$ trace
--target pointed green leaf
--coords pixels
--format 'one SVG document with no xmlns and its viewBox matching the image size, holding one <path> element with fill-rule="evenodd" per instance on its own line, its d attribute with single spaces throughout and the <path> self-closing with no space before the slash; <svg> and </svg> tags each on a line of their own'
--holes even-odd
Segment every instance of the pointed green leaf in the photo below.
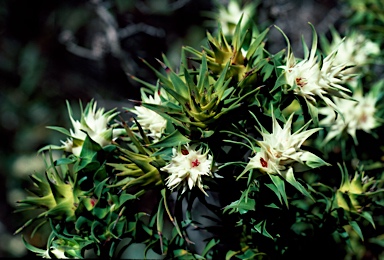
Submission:
<svg viewBox="0 0 384 260">
<path fill-rule="evenodd" d="M 269 238 L 273 239 L 273 235 L 272 237 L 269 232 L 266 229 L 266 220 L 264 220 L 258 223 L 259 224 L 254 225 L 254 229 L 259 233 Z"/>
<path fill-rule="evenodd" d="M 179 132 L 180 131 L 176 130 L 174 132 L 164 138 L 163 138 L 157 142 L 150 145 L 147 147 L 155 148 L 172 147 L 176 147 L 180 145 L 186 144 L 190 142 L 190 140 Z"/>
<path fill-rule="evenodd" d="M 55 161 L 54 164 L 56 166 L 65 165 L 72 164 L 78 160 L 78 158 L 73 157 L 71 158 L 61 158 Z"/>
<path fill-rule="evenodd" d="M 226 255 L 225 259 L 228 260 L 233 259 L 234 256 L 240 253 L 240 251 L 235 251 L 229 250 L 226 254 Z"/>
<path fill-rule="evenodd" d="M 213 247 L 219 243 L 219 240 L 215 241 L 215 239 L 213 239 L 209 241 L 206 245 L 202 253 L 201 252 L 201 256 L 206 257 L 206 256 Z"/>
<path fill-rule="evenodd" d="M 314 125 L 317 126 L 319 125 L 318 112 L 318 108 L 309 101 L 307 100 L 305 100 L 307 105 L 308 110 L 310 115 L 313 120 Z"/>
<path fill-rule="evenodd" d="M 49 256 L 48 251 L 49 250 L 44 250 L 36 247 L 28 243 L 25 239 L 23 235 L 22 236 L 22 240 L 26 248 L 32 252 L 33 252 L 40 255 L 41 256 L 45 256 L 45 258 L 48 254 Z"/>
<path fill-rule="evenodd" d="M 293 186 L 304 195 L 308 197 L 313 200 L 314 200 L 307 190 L 296 180 L 294 176 L 293 170 L 291 167 L 286 173 L 285 177 L 284 175 L 283 177 Z"/>
<path fill-rule="evenodd" d="M 350 225 L 357 234 L 358 234 L 362 241 L 364 241 L 364 238 L 360 227 L 356 221 L 350 221 L 349 223 Z"/>
<path fill-rule="evenodd" d="M 89 135 L 85 132 L 87 135 L 84 141 L 80 155 L 81 158 L 84 159 L 89 159 L 93 158 L 94 154 L 99 151 L 102 150 L 102 147 L 97 143 L 90 138 Z"/>
<path fill-rule="evenodd" d="M 248 50 L 247 53 L 246 57 L 249 61 L 251 57 L 252 57 L 256 50 L 260 45 L 263 40 L 268 32 L 269 32 L 269 28 L 267 28 L 252 41 L 251 45 Z"/>
<path fill-rule="evenodd" d="M 151 70 L 155 72 L 156 76 L 160 79 L 160 81 L 167 85 L 171 85 L 171 83 L 169 79 L 156 69 L 147 62 L 146 60 L 142 59 L 142 60 Z"/>
<path fill-rule="evenodd" d="M 268 174 L 276 188 L 277 188 L 278 193 L 280 194 L 284 201 L 288 209 L 288 206 L 289 208 L 287 197 L 285 190 L 285 183 L 283 179 L 278 175 Z"/>
<path fill-rule="evenodd" d="M 92 221 L 83 216 L 79 216 L 77 220 L 76 219 L 75 228 L 78 231 L 80 231 L 81 228 L 84 224 L 88 226 L 84 228 L 87 229 L 89 228 L 87 227 L 90 227 L 92 223 Z"/>
<path fill-rule="evenodd" d="M 180 78 L 180 76 L 173 72 L 170 73 L 170 78 L 171 80 L 175 91 L 182 96 L 185 100 L 189 100 L 190 96 L 188 85 Z"/>
<path fill-rule="evenodd" d="M 69 137 L 71 136 L 70 132 L 66 129 L 62 127 L 50 126 L 46 126 L 46 128 L 57 131 L 64 134 L 65 135 Z"/>
<path fill-rule="evenodd" d="M 199 101 L 201 98 L 200 93 L 192 77 L 188 71 L 187 67 L 184 67 L 183 70 L 186 83 L 188 85 L 189 89 L 189 96 L 191 100 L 191 103 L 195 103 L 192 101 Z M 191 105 L 192 107 L 192 104 Z"/>
<path fill-rule="evenodd" d="M 374 228 L 376 228 L 375 225 L 372 215 L 368 212 L 364 211 L 359 214 L 359 215 L 366 219 Z"/>
<path fill-rule="evenodd" d="M 138 140 L 133 132 L 128 125 L 128 124 L 123 121 L 122 123 L 124 128 L 125 128 L 126 132 L 130 138 L 130 139 L 136 147 L 141 154 L 146 154 L 146 152 L 139 140 Z"/>
<path fill-rule="evenodd" d="M 129 194 L 123 193 L 125 194 L 121 194 L 119 197 L 119 204 L 122 205 L 127 201 L 129 200 L 136 199 L 136 196 L 132 195 L 133 194 Z"/>
</svg>

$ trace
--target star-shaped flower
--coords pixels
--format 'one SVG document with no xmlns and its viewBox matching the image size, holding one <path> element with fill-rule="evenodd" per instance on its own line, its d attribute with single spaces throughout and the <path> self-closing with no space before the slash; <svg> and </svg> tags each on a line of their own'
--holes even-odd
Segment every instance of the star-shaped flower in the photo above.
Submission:
<svg viewBox="0 0 384 260">
<path fill-rule="evenodd" d="M 380 48 L 378 44 L 368 39 L 363 35 L 355 31 L 349 32 L 343 40 L 336 30 L 332 30 L 332 42 L 328 48 L 326 48 L 326 51 L 331 52 L 330 50 L 337 48 L 338 50 L 335 59 L 335 64 L 345 64 L 349 66 L 355 66 L 349 69 L 349 73 L 354 73 L 358 67 L 362 66 L 370 62 L 371 59 L 376 56 L 380 53 Z"/>
<path fill-rule="evenodd" d="M 216 13 L 216 18 L 217 22 L 221 25 L 224 35 L 233 35 L 236 26 L 242 16 L 243 18 L 241 22 L 242 27 L 248 23 L 254 17 L 256 8 L 256 4 L 251 2 L 246 4 L 243 6 L 240 5 L 239 1 L 235 0 L 230 0 L 226 6 L 220 4 Z"/>
<path fill-rule="evenodd" d="M 285 66 L 280 66 L 283 70 L 282 76 L 285 77 L 285 91 L 292 91 L 297 95 L 303 97 L 307 103 L 316 104 L 319 98 L 336 111 L 337 107 L 329 97 L 335 96 L 347 99 L 351 97 L 347 93 L 351 92 L 349 89 L 341 85 L 346 79 L 353 76 L 345 72 L 346 64 L 335 64 L 335 57 L 337 53 L 337 49 L 333 50 L 328 56 L 322 59 L 317 56 L 317 35 L 312 25 L 313 37 L 311 50 L 306 52 L 304 59 L 296 59 L 293 53 L 287 37 L 288 47 L 288 52 Z M 279 79 L 277 82 L 281 82 Z"/>
<path fill-rule="evenodd" d="M 290 170 L 300 171 L 306 169 L 317 167 L 328 164 L 312 153 L 301 149 L 301 145 L 306 141 L 308 137 L 321 129 L 322 128 L 316 128 L 308 130 L 305 130 L 310 122 L 291 135 L 291 128 L 294 113 L 290 115 L 283 128 L 279 124 L 272 112 L 273 129 L 271 133 L 264 129 L 257 129 L 263 137 L 263 141 L 256 141 L 260 148 L 256 153 L 256 155 L 250 159 L 242 174 L 252 169 L 258 169 L 260 172 L 270 174 L 278 174 L 286 178 L 286 173 Z"/>
<path fill-rule="evenodd" d="M 209 149 L 203 152 L 201 147 L 199 150 L 195 150 L 195 146 L 187 147 L 180 149 L 173 148 L 173 156 L 169 164 L 160 169 L 170 174 L 166 179 L 166 185 L 172 190 L 180 186 L 183 188 L 182 193 L 184 193 L 188 187 L 191 191 L 195 185 L 207 196 L 208 196 L 203 187 L 202 180 L 202 175 L 210 176 L 211 174 L 212 155 L 209 154 Z"/>
<path fill-rule="evenodd" d="M 125 133 L 125 129 L 114 129 L 108 125 L 110 122 L 118 113 L 115 108 L 107 112 L 104 112 L 104 108 L 97 109 L 97 102 L 91 100 L 87 105 L 84 111 L 82 110 L 81 118 L 80 121 L 74 119 L 72 113 L 69 103 L 67 103 L 69 115 L 73 128 L 69 130 L 68 137 L 66 141 L 61 141 L 63 145 L 60 148 L 77 156 L 79 156 L 81 152 L 83 143 L 87 135 L 88 134 L 91 139 L 103 147 L 111 143 L 113 139 L 117 138 L 121 134 Z"/>
<path fill-rule="evenodd" d="M 330 107 L 319 108 L 319 113 L 325 115 L 325 118 L 320 121 L 321 125 L 329 127 L 328 133 L 325 139 L 325 143 L 329 141 L 345 132 L 352 136 L 356 145 L 358 142 L 356 135 L 356 130 L 362 130 L 369 133 L 381 123 L 375 118 L 376 108 L 377 96 L 371 92 L 364 96 L 360 89 L 357 89 L 352 97 L 355 100 L 347 100 L 334 97 L 334 102 L 342 115 L 337 117 Z"/>
</svg>

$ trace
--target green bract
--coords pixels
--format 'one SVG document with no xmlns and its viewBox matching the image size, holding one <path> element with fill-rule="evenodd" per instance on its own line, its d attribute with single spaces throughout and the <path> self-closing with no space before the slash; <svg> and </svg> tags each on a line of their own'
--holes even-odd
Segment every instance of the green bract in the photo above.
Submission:
<svg viewBox="0 0 384 260">
<path fill-rule="evenodd" d="M 237 88 L 246 87 L 255 87 L 258 79 L 264 76 L 263 81 L 271 75 L 273 68 L 269 63 L 269 59 L 266 55 L 264 48 L 265 43 L 263 41 L 270 29 L 265 30 L 261 33 L 254 32 L 246 28 L 240 26 L 242 17 L 237 25 L 233 35 L 228 40 L 222 31 L 219 31 L 216 37 L 207 32 L 208 47 L 203 46 L 203 51 L 198 51 L 190 47 L 184 47 L 185 50 L 197 56 L 196 58 L 193 57 L 190 59 L 202 62 L 204 55 L 208 63 L 208 67 L 214 74 L 219 75 L 222 71 L 226 70 L 226 78 L 232 77 L 237 83 Z M 226 68 L 228 63 L 230 68 Z"/>
<path fill-rule="evenodd" d="M 218 125 L 219 119 L 230 111 L 239 107 L 241 103 L 247 96 L 254 95 L 258 91 L 260 87 L 255 88 L 255 89 L 240 96 L 235 94 L 238 92 L 231 82 L 231 78 L 228 78 L 229 61 L 222 71 L 215 78 L 211 75 L 207 65 L 206 55 L 203 55 L 200 68 L 196 71 L 188 69 L 185 65 L 187 62 L 182 63 L 180 69 L 181 73 L 177 74 L 166 65 L 162 63 L 167 72 L 167 76 L 162 75 L 160 72 L 156 71 L 160 81 L 161 86 L 168 94 L 168 98 L 163 101 L 162 105 L 158 105 L 149 103 L 142 103 L 143 106 L 154 111 L 172 122 L 175 126 L 180 128 L 190 138 L 209 137 Z"/>
</svg>

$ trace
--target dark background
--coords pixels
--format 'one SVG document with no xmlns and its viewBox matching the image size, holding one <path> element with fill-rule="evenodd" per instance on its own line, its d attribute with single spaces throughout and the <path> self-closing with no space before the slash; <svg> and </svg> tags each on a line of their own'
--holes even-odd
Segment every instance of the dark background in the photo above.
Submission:
<svg viewBox="0 0 384 260">
<path fill-rule="evenodd" d="M 47 144 L 59 144 L 65 137 L 54 131 L 45 128 L 45 126 L 57 126 L 70 127 L 65 100 L 70 102 L 75 113 L 79 111 L 79 99 L 85 104 L 93 97 L 106 110 L 132 106 L 128 99 L 140 99 L 139 89 L 140 85 L 129 77 L 129 73 L 154 84 L 156 77 L 140 59 L 145 59 L 155 67 L 159 67 L 154 58 L 160 58 L 163 53 L 177 66 L 180 53 L 180 46 L 186 45 L 198 48 L 202 44 L 207 30 L 212 31 L 207 22 L 210 18 L 204 15 L 204 11 L 215 11 L 215 0 L 181 0 L 177 1 L 165 0 L 92 0 L 88 1 L 72 0 L 53 1 L 49 0 L 0 0 L 0 191 L 0 257 L 22 257 L 35 255 L 26 250 L 19 235 L 13 236 L 13 232 L 22 225 L 29 217 L 20 213 L 13 213 L 17 200 L 26 197 L 25 189 L 31 184 L 28 177 L 31 173 L 44 171 L 43 161 L 36 151 Z M 255 21 L 261 24 L 277 24 L 289 37 L 298 57 L 301 52 L 300 36 L 304 35 L 307 40 L 311 40 L 310 28 L 307 23 L 312 22 L 319 33 L 327 32 L 329 24 L 338 23 L 343 20 L 341 5 L 336 1 L 322 1 L 306 0 L 298 1 L 269 0 L 260 2 L 256 11 Z M 287 45 L 278 30 L 271 30 L 268 41 L 270 51 L 279 51 Z M 44 245 L 44 237 L 37 235 L 33 242 L 38 246 Z"/>
</svg>

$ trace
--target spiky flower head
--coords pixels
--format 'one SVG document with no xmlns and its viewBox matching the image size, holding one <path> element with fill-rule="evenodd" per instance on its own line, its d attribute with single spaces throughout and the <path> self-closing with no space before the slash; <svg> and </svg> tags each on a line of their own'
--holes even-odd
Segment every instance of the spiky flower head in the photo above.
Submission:
<svg viewBox="0 0 384 260">
<path fill-rule="evenodd" d="M 308 126 L 310 122 L 305 125 L 294 133 L 291 133 L 292 122 L 294 113 L 292 114 L 285 123 L 283 129 L 279 124 L 273 113 L 272 114 L 272 133 L 270 133 L 260 125 L 261 129 L 257 128 L 257 129 L 262 136 L 262 141 L 256 141 L 257 145 L 261 148 L 256 151 L 256 155 L 250 159 L 242 174 L 252 169 L 258 169 L 260 172 L 268 174 L 278 174 L 285 178 L 288 172 L 297 171 L 301 171 L 305 169 L 313 168 L 328 164 L 312 153 L 301 149 L 301 146 L 311 135 L 320 130 L 320 128 L 314 128 L 309 130 L 305 130 Z"/>
<path fill-rule="evenodd" d="M 73 180 L 66 171 L 61 172 L 53 166 L 53 162 L 52 165 L 46 172 L 44 178 L 35 174 L 30 176 L 34 184 L 34 190 L 30 190 L 31 195 L 24 199 L 18 201 L 18 207 L 17 211 L 22 211 L 43 209 L 45 211 L 42 212 L 36 217 L 28 221 L 19 229 L 14 233 L 19 233 L 27 226 L 37 219 L 41 219 L 46 222 L 48 217 L 55 220 L 72 221 L 75 219 L 75 212 L 77 208 L 81 197 L 83 193 L 75 184 Z"/>
<path fill-rule="evenodd" d="M 118 181 L 114 184 L 110 185 L 110 187 L 121 187 L 121 190 L 125 190 L 135 186 L 136 191 L 139 190 L 137 194 L 138 195 L 144 194 L 148 187 L 162 186 L 163 185 L 158 167 L 159 168 L 165 165 L 165 163 L 162 159 L 143 154 L 141 152 L 145 153 L 144 148 L 139 149 L 138 152 L 133 152 L 123 148 L 119 147 L 121 161 L 113 163 L 108 163 L 108 165 L 113 167 L 115 175 Z"/>
<path fill-rule="evenodd" d="M 207 32 L 208 47 L 202 46 L 203 51 L 199 51 L 191 47 L 184 47 L 185 50 L 195 55 L 195 57 L 191 57 L 192 60 L 201 62 L 203 56 L 206 56 L 209 68 L 215 75 L 219 75 L 225 68 L 228 63 L 230 64 L 226 78 L 230 77 L 239 82 L 237 87 L 243 87 L 255 84 L 256 80 L 260 78 L 260 74 L 266 74 L 265 78 L 269 77 L 272 70 L 267 72 L 262 69 L 268 62 L 268 58 L 264 58 L 264 47 L 265 43 L 263 41 L 269 31 L 269 27 L 260 33 L 255 28 L 255 26 L 250 27 L 250 29 L 241 27 L 243 16 L 238 21 L 233 35 L 227 38 L 221 29 L 214 36 Z"/>
<path fill-rule="evenodd" d="M 72 110 L 69 103 L 67 101 L 67 106 L 70 119 L 73 129 L 67 130 L 60 127 L 47 127 L 49 128 L 63 133 L 68 136 L 67 140 L 61 141 L 63 146 L 56 146 L 50 145 L 43 148 L 40 150 L 50 149 L 58 149 L 66 151 L 80 157 L 80 155 L 84 141 L 87 135 L 96 143 L 103 147 L 109 144 L 120 135 L 125 133 L 125 130 L 121 128 L 115 128 L 109 125 L 112 119 L 120 113 L 113 109 L 104 113 L 104 108 L 97 109 L 97 101 L 91 100 L 86 106 L 84 111 L 80 101 L 81 111 L 81 116 L 80 121 L 73 118 Z"/>
<path fill-rule="evenodd" d="M 335 48 L 331 53 L 322 60 L 321 73 L 321 77 L 322 85 L 328 87 L 327 91 L 329 95 L 334 96 L 340 97 L 348 99 L 351 98 L 348 96 L 343 93 L 350 93 L 350 90 L 344 86 L 347 81 L 356 75 L 348 71 L 348 64 L 344 63 L 340 63 L 336 62 L 336 56 L 339 52 L 339 48 Z"/>
<path fill-rule="evenodd" d="M 283 84 L 286 92 L 293 91 L 294 94 L 304 98 L 308 105 L 316 105 L 319 98 L 332 108 L 337 111 L 337 107 L 331 99 L 330 97 L 335 96 L 348 99 L 351 91 L 347 88 L 341 85 L 345 79 L 352 76 L 345 73 L 346 64 L 338 65 L 334 63 L 337 50 L 335 50 L 321 61 L 317 53 L 317 34 L 312 24 L 310 24 L 313 32 L 313 37 L 311 50 L 306 52 L 304 59 L 300 60 L 295 58 L 290 46 L 289 41 L 285 34 L 281 31 L 286 38 L 288 45 L 288 52 L 285 65 L 279 67 L 283 69 L 283 73 L 277 81 L 274 89 Z"/>
<path fill-rule="evenodd" d="M 352 31 L 348 33 L 345 38 L 342 38 L 338 32 L 334 29 L 331 30 L 332 36 L 332 42 L 330 43 L 323 41 L 324 48 L 325 54 L 330 54 L 333 49 L 338 49 L 334 59 L 335 64 L 342 65 L 353 66 L 346 71 L 349 73 L 355 73 L 357 69 L 364 65 L 373 61 L 372 58 L 380 54 L 380 48 L 378 44 L 368 39 L 362 34 L 356 31 Z"/>
<path fill-rule="evenodd" d="M 221 118 L 230 111 L 239 107 L 244 99 L 260 90 L 261 87 L 257 87 L 240 95 L 235 94 L 236 89 L 230 85 L 231 79 L 226 77 L 230 66 L 228 62 L 218 76 L 212 76 L 209 69 L 206 55 L 203 55 L 200 68 L 197 70 L 191 70 L 186 67 L 187 61 L 183 59 L 179 73 L 174 72 L 169 66 L 169 63 L 164 56 L 164 63 L 159 61 L 165 70 L 167 74 L 166 76 L 144 61 L 148 65 L 155 71 L 161 83 L 161 87 L 167 94 L 166 100 L 161 104 L 142 103 L 143 106 L 156 112 L 183 130 L 183 134 L 191 138 L 210 137 L 219 124 Z M 148 84 L 139 79 L 133 78 L 148 86 Z M 153 85 L 152 88 L 157 88 Z"/>
<path fill-rule="evenodd" d="M 204 194 L 208 196 L 204 189 L 202 181 L 202 175 L 211 176 L 212 155 L 210 154 L 208 148 L 204 153 L 201 147 L 197 151 L 195 145 L 187 145 L 183 148 L 173 148 L 173 155 L 171 161 L 166 166 L 161 168 L 161 170 L 169 173 L 170 174 L 166 179 L 166 184 L 168 188 L 172 190 L 178 187 L 182 187 L 182 194 L 188 189 L 192 190 L 194 186 L 197 186 Z"/>
<path fill-rule="evenodd" d="M 377 184 L 381 182 L 377 180 L 373 177 L 368 177 L 362 169 L 356 169 L 355 173 L 353 178 L 349 176 L 348 171 L 345 166 L 345 164 L 343 168 L 339 165 L 341 171 L 342 177 L 341 184 L 339 188 L 336 192 L 336 202 L 339 207 L 343 208 L 348 211 L 355 212 L 361 212 L 364 207 L 368 205 L 370 200 L 366 199 L 372 196 L 379 193 L 384 192 L 384 189 L 378 188 Z"/>
<path fill-rule="evenodd" d="M 137 117 L 138 122 L 144 130 L 148 130 L 149 132 L 147 136 L 151 137 L 155 140 L 159 140 L 166 127 L 167 120 L 159 114 L 152 110 L 141 105 L 139 106 L 135 106 L 133 110 L 131 110 Z M 157 105 L 161 105 L 162 103 L 160 96 L 159 91 L 155 91 L 154 95 L 149 95 L 147 96 L 145 92 L 142 92 L 141 98 L 143 103 L 153 104 Z"/>
<path fill-rule="evenodd" d="M 333 99 L 341 114 L 341 116 L 337 116 L 330 107 L 319 108 L 319 113 L 326 116 L 319 122 L 321 126 L 329 127 L 328 133 L 324 141 L 328 142 L 336 137 L 340 137 L 344 133 L 350 134 L 357 145 L 358 141 L 356 135 L 356 131 L 361 130 L 365 131 L 367 133 L 371 133 L 372 130 L 380 125 L 380 123 L 375 115 L 377 111 L 376 105 L 378 98 L 377 91 L 371 91 L 365 95 L 363 95 L 361 88 L 357 88 L 352 96 L 353 100 L 342 99 L 335 97 Z"/>
<path fill-rule="evenodd" d="M 254 17 L 256 8 L 256 2 L 251 2 L 242 6 L 240 5 L 240 1 L 236 0 L 229 0 L 228 5 L 219 4 L 217 8 L 215 25 L 217 24 L 221 24 L 223 33 L 226 37 L 234 34 L 236 26 L 243 15 L 243 19 L 241 21 L 241 27 L 244 27 L 248 22 L 250 20 Z"/>
</svg>

